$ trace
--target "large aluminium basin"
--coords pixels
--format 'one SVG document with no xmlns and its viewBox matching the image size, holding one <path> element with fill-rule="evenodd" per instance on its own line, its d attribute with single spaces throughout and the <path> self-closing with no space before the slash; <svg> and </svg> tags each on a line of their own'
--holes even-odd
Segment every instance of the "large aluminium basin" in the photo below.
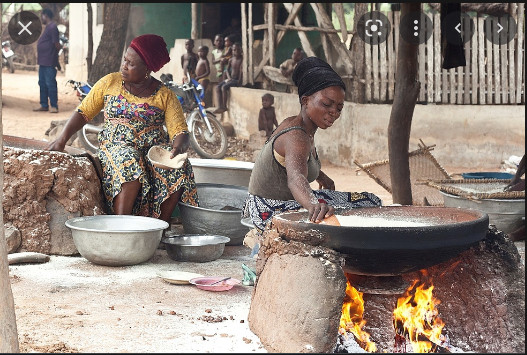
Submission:
<svg viewBox="0 0 527 355">
<path fill-rule="evenodd" d="M 251 229 L 241 223 L 241 214 L 243 205 L 248 195 L 248 189 L 245 187 L 230 185 L 202 183 L 196 183 L 200 206 L 194 206 L 179 201 L 179 208 L 185 234 L 198 234 L 219 235 L 228 237 L 231 240 L 225 245 L 241 245 L 246 233 Z"/>
</svg>

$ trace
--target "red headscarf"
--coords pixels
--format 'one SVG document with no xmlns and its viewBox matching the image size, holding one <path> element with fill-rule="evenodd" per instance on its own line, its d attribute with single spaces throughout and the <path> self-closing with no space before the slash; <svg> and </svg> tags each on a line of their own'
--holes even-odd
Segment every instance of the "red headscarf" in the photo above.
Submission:
<svg viewBox="0 0 527 355">
<path fill-rule="evenodd" d="M 156 72 L 171 60 L 170 59 L 166 44 L 162 37 L 154 34 L 146 34 L 137 37 L 131 41 L 130 47 L 136 51 L 146 65 L 149 70 Z"/>
</svg>

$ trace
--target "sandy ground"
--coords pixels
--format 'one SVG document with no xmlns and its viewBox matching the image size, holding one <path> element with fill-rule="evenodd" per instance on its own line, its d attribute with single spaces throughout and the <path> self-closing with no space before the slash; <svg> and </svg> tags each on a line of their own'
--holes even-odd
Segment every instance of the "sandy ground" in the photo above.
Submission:
<svg viewBox="0 0 527 355">
<path fill-rule="evenodd" d="M 191 285 L 171 285 L 156 276 L 159 271 L 178 270 L 199 273 L 210 276 L 230 276 L 243 279 L 242 263 L 254 268 L 254 260 L 249 257 L 249 249 L 241 246 L 227 248 L 220 259 L 205 264 L 176 262 L 168 257 L 165 250 L 159 249 L 150 261 L 133 267 L 106 267 L 92 264 L 82 257 L 70 257 L 52 256 L 48 263 L 16 265 L 9 266 L 16 311 L 21 352 L 266 352 L 258 338 L 250 331 L 247 321 L 252 287 L 239 285 L 227 292 L 212 292 L 200 290 Z M 43 140 L 51 121 L 67 119 L 79 101 L 72 88 L 66 85 L 67 78 L 58 73 L 59 113 L 33 112 L 32 109 L 39 106 L 38 72 L 17 71 L 13 74 L 2 72 L 2 88 L 3 100 L 2 121 L 4 134 Z M 385 205 L 392 203 L 391 195 L 364 173 L 357 173 L 355 169 L 324 164 L 323 170 L 335 181 L 337 189 L 351 191 L 369 191 L 377 194 Z M 453 167 L 444 167 L 452 174 L 464 171 Z"/>
</svg>

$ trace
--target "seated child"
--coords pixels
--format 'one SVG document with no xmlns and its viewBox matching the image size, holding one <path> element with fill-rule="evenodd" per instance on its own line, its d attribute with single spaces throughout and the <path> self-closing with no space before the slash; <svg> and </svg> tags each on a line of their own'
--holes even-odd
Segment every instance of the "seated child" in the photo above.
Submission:
<svg viewBox="0 0 527 355">
<path fill-rule="evenodd" d="M 227 68 L 229 60 L 232 58 L 233 54 L 233 37 L 231 36 L 226 36 L 224 39 L 224 47 L 220 62 L 222 71 L 222 80 L 226 79 L 225 71 Z"/>
<path fill-rule="evenodd" d="M 258 123 L 258 128 L 263 134 L 263 131 L 268 139 L 271 135 L 275 127 L 278 127 L 278 124 L 275 113 L 275 109 L 273 105 L 274 103 L 274 96 L 269 93 L 267 93 L 262 96 L 262 107 L 259 112 Z"/>
</svg>

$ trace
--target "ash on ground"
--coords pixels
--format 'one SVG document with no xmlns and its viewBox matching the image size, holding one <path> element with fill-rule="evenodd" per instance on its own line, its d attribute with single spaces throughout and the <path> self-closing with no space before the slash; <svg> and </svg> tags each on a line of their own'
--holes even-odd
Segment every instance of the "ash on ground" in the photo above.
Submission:
<svg viewBox="0 0 527 355">
<path fill-rule="evenodd" d="M 362 348 L 357 342 L 354 335 L 350 333 L 344 335 L 340 334 L 337 336 L 337 340 L 334 350 L 333 348 L 333 353 L 367 353 L 367 351 Z"/>
</svg>

